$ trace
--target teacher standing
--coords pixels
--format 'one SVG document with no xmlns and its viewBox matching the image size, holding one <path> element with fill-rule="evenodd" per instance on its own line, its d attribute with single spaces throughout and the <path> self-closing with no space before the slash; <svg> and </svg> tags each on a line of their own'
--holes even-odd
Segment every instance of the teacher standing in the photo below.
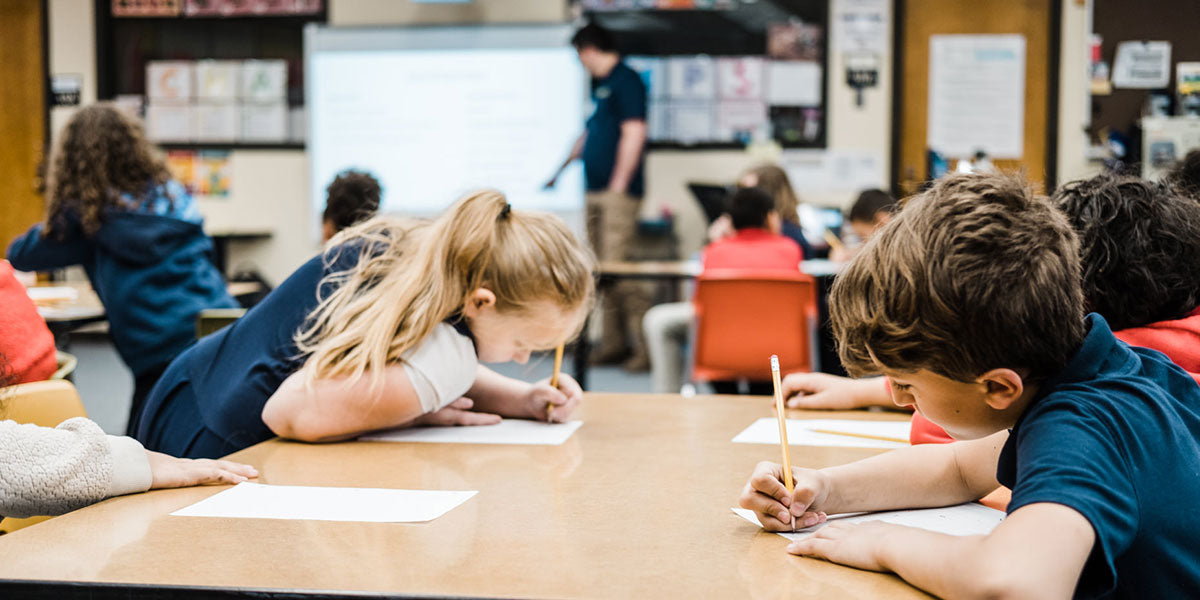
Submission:
<svg viewBox="0 0 1200 600">
<path fill-rule="evenodd" d="M 559 174 L 575 159 L 583 158 L 587 191 L 586 200 L 587 233 L 593 250 L 600 261 L 628 261 L 644 191 L 643 154 L 646 138 L 646 87 L 639 75 L 623 63 L 610 33 L 596 24 L 588 24 L 577 31 L 571 41 L 582 65 L 591 77 L 591 93 L 595 108 L 567 158 L 546 185 L 552 188 Z M 594 364 L 622 363 L 628 371 L 646 371 L 649 365 L 642 329 L 642 317 L 651 304 L 650 288 L 641 282 L 623 281 L 613 286 L 601 299 L 603 336 L 600 344 L 588 359 Z"/>
</svg>

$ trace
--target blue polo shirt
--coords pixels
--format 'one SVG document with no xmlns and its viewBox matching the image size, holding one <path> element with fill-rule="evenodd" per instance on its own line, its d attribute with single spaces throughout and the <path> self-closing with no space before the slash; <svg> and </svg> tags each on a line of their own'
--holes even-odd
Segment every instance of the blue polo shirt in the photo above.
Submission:
<svg viewBox="0 0 1200 600">
<path fill-rule="evenodd" d="M 999 459 L 998 480 L 1013 490 L 1009 513 L 1029 504 L 1048 502 L 1069 506 L 1088 519 L 1096 533 L 1095 545 L 1078 582 L 1076 597 L 1155 598 L 1192 598 L 1200 588 L 1200 512 L 1194 509 L 1200 493 L 1200 386 L 1161 352 L 1131 347 L 1116 339 L 1102 316 L 1088 315 L 1089 331 L 1081 347 L 1064 370 L 1042 385 L 1033 401 L 1014 426 Z"/>
<path fill-rule="evenodd" d="M 586 135 L 582 156 L 584 165 L 586 185 L 589 191 L 601 191 L 607 189 L 615 165 L 621 125 L 626 120 L 646 120 L 647 91 L 640 75 L 620 61 L 605 78 L 592 80 L 591 91 L 596 110 L 586 123 Z M 637 168 L 628 185 L 627 193 L 640 198 L 644 194 L 643 157 L 639 157 Z"/>
</svg>

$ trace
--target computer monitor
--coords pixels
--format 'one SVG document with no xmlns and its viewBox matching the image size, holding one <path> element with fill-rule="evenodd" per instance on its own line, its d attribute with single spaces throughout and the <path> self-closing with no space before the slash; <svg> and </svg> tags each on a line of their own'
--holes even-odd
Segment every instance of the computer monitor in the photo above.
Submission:
<svg viewBox="0 0 1200 600">
<path fill-rule="evenodd" d="M 709 224 L 727 212 L 728 198 L 731 191 L 731 186 L 714 184 L 689 182 L 687 186 L 702 208 Z"/>
</svg>

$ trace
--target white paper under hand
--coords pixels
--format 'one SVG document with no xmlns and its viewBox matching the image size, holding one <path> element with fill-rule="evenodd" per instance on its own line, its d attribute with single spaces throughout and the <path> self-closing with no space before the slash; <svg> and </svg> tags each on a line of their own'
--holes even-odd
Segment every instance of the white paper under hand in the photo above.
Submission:
<svg viewBox="0 0 1200 600">
<path fill-rule="evenodd" d="M 505 419 L 494 425 L 469 426 L 410 427 L 371 433 L 358 437 L 362 441 L 482 444 L 555 445 L 562 445 L 582 425 L 582 421 L 572 421 L 565 423 L 548 423 L 518 419 Z"/>
<path fill-rule="evenodd" d="M 903 440 L 909 439 L 910 421 L 878 421 L 823 419 L 787 419 L 787 433 L 789 445 L 877 448 L 891 449 L 905 447 L 907 443 L 831 434 L 812 431 L 818 429 L 888 437 Z M 773 417 L 757 420 L 733 438 L 732 442 L 779 445 L 778 421 Z"/>
<path fill-rule="evenodd" d="M 808 537 L 826 525 L 834 522 L 857 523 L 872 521 L 880 521 L 923 529 L 946 534 L 960 536 L 989 534 L 1003 519 L 1006 513 L 975 503 L 967 503 L 954 506 L 926 509 L 901 510 L 871 513 L 856 513 L 832 516 L 824 523 L 792 532 L 776 532 L 782 536 L 793 541 Z M 735 514 L 757 525 L 762 526 L 754 512 L 745 509 L 733 508 Z"/>
<path fill-rule="evenodd" d="M 245 482 L 170 514 L 176 516 L 309 520 L 376 522 L 425 522 L 439 517 L 475 495 L 477 491 L 407 490 L 395 489 L 291 486 L 281 486 Z"/>
</svg>

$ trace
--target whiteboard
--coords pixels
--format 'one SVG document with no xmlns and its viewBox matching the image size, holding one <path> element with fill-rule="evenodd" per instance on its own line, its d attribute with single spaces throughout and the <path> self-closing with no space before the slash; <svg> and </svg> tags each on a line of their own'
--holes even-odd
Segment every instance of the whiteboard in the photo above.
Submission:
<svg viewBox="0 0 1200 600">
<path fill-rule="evenodd" d="M 584 187 L 581 166 L 577 163 L 560 176 L 556 188 L 546 191 L 541 188 L 566 156 L 584 124 L 586 78 L 569 40 L 572 30 L 563 26 L 504 26 L 388 28 L 334 28 L 311 25 L 305 30 L 306 82 L 312 208 L 323 211 L 326 187 L 341 170 L 355 168 L 372 172 L 382 182 L 382 212 L 424 216 L 440 212 L 466 191 L 494 187 L 505 193 L 515 207 L 565 213 L 582 211 Z"/>
</svg>

